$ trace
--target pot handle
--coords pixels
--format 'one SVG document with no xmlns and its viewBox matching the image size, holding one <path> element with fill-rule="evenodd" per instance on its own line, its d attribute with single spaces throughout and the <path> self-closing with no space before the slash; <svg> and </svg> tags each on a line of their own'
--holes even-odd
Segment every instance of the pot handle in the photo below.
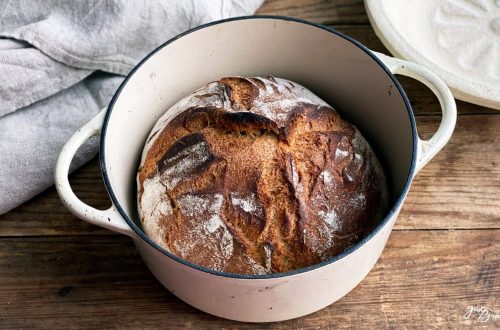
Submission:
<svg viewBox="0 0 500 330">
<path fill-rule="evenodd" d="M 417 173 L 446 145 L 452 135 L 455 125 L 457 116 L 456 103 L 450 90 L 440 78 L 432 72 L 421 65 L 388 56 L 380 53 L 374 52 L 378 57 L 389 69 L 394 74 L 399 74 L 410 77 L 419 81 L 425 85 L 435 94 L 439 101 L 442 112 L 442 119 L 439 127 L 435 134 L 428 140 L 423 140 L 418 137 L 416 172 Z"/>
<path fill-rule="evenodd" d="M 65 206 L 76 216 L 88 222 L 131 237 L 135 236 L 133 231 L 116 209 L 114 203 L 108 210 L 98 210 L 82 202 L 74 193 L 69 183 L 68 176 L 71 162 L 75 154 L 80 147 L 84 143 L 93 136 L 100 135 L 103 122 L 105 117 L 106 109 L 103 109 L 68 140 L 62 149 L 57 160 L 55 170 L 55 185 L 60 198 Z"/>
</svg>

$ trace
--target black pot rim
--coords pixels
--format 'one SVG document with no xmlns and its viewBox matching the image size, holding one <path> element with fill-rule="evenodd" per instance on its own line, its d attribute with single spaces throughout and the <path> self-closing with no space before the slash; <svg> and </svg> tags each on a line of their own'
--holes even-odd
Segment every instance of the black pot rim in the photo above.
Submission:
<svg viewBox="0 0 500 330">
<path fill-rule="evenodd" d="M 393 74 L 375 54 L 365 46 L 352 38 L 326 26 L 293 17 L 269 15 L 254 15 L 237 17 L 215 21 L 193 28 L 170 39 L 152 51 L 136 65 L 121 84 L 115 93 L 107 109 L 104 120 L 101 133 L 99 158 L 101 171 L 106 189 L 115 207 L 138 237 L 166 256 L 184 265 L 203 272 L 218 276 L 237 279 L 268 279 L 285 277 L 310 272 L 316 269 L 332 264 L 345 257 L 362 247 L 376 235 L 395 215 L 403 203 L 412 181 L 416 166 L 416 158 L 418 137 L 414 115 L 409 101 L 403 89 Z M 413 136 L 412 161 L 405 184 L 401 193 L 388 213 L 372 231 L 359 241 L 339 254 L 323 262 L 303 268 L 281 273 L 276 273 L 257 275 L 227 273 L 200 266 L 178 257 L 164 249 L 150 239 L 131 219 L 121 206 L 112 188 L 107 171 L 105 151 L 107 127 L 115 104 L 124 87 L 140 67 L 151 57 L 160 50 L 179 39 L 201 29 L 228 22 L 244 20 L 257 20 L 260 19 L 269 19 L 289 21 L 315 27 L 329 32 L 350 42 L 362 50 L 376 62 L 390 77 L 404 101 L 408 114 Z"/>
</svg>

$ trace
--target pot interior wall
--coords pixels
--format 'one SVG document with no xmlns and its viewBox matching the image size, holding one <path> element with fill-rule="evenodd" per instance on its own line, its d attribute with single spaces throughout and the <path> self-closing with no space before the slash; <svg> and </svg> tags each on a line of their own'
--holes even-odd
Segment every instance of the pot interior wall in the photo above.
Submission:
<svg viewBox="0 0 500 330">
<path fill-rule="evenodd" d="M 159 50 L 138 69 L 127 82 L 113 104 L 105 139 L 105 156 L 106 168 L 113 191 L 119 203 L 132 220 L 137 221 L 136 202 L 136 173 L 145 141 L 154 123 L 168 108 L 182 97 L 206 83 L 227 76 L 264 76 L 271 75 L 292 80 L 306 86 L 337 109 L 343 117 L 355 124 L 374 148 L 385 166 L 392 185 L 392 196 L 399 197 L 407 180 L 412 158 L 413 139 L 409 116 L 403 99 L 393 82 L 380 65 L 364 51 L 349 41 L 331 32 L 304 23 L 279 19 L 257 18 L 232 21 L 203 28 L 180 38 Z"/>
</svg>

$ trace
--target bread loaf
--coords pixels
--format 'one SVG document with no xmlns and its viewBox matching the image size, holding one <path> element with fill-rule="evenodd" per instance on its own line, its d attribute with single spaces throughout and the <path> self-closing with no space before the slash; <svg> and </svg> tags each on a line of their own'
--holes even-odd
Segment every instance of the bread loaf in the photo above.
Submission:
<svg viewBox="0 0 500 330">
<path fill-rule="evenodd" d="M 138 207 L 143 229 L 155 242 L 172 253 L 193 263 L 220 271 L 243 274 L 259 274 L 288 271 L 312 265 L 331 258 L 355 243 L 371 230 L 381 220 L 388 208 L 388 194 L 385 176 L 375 154 L 358 130 L 354 126 L 343 120 L 335 110 L 307 89 L 293 82 L 276 78 L 249 78 L 229 77 L 207 84 L 178 102 L 157 122 L 146 143 L 138 175 Z"/>
</svg>

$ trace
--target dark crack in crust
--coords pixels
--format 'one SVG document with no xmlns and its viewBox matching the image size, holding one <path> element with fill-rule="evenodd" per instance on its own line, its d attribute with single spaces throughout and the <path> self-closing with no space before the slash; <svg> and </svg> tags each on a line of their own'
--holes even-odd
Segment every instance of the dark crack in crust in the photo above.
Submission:
<svg viewBox="0 0 500 330">
<path fill-rule="evenodd" d="M 212 259 L 201 250 L 195 254 L 185 254 L 177 247 L 187 243 L 189 227 L 198 219 L 180 211 L 176 201 L 188 194 L 200 196 L 222 195 L 222 205 L 218 214 L 231 233 L 235 247 L 232 255 L 220 270 L 236 273 L 255 273 L 255 267 L 249 266 L 248 257 L 268 272 L 283 272 L 312 265 L 337 255 L 371 231 L 388 209 L 386 180 L 374 153 L 354 126 L 341 119 L 334 108 L 300 101 L 289 113 L 283 125 L 253 111 L 254 101 L 269 84 L 275 88 L 279 82 L 272 78 L 233 78 L 221 78 L 220 99 L 229 98 L 231 109 L 201 106 L 189 108 L 174 118 L 159 134 L 148 152 L 139 174 L 140 200 L 144 180 L 174 167 L 182 162 L 182 151 L 197 144 L 206 143 L 208 155 L 202 164 L 188 170 L 178 184 L 166 190 L 174 212 L 159 219 L 164 229 L 165 244 L 171 252 L 200 265 L 213 268 Z M 235 196 L 255 196 L 257 207 L 250 210 L 239 207 L 232 202 Z M 287 89 L 297 88 L 291 81 Z"/>
</svg>

